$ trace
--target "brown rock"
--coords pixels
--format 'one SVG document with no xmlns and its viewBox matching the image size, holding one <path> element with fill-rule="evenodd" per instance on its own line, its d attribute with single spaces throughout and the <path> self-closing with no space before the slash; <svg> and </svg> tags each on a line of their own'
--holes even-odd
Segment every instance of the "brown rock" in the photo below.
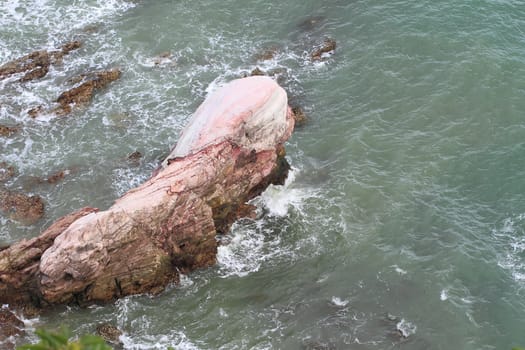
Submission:
<svg viewBox="0 0 525 350">
<path fill-rule="evenodd" d="M 40 106 L 35 107 L 28 110 L 28 114 L 31 118 L 35 118 L 39 116 L 44 110 L 43 106 L 40 105 Z"/>
<path fill-rule="evenodd" d="M 96 334 L 102 337 L 106 342 L 117 345 L 122 344 L 119 338 L 123 333 L 123 332 L 113 325 L 108 323 L 103 323 L 96 326 Z"/>
<path fill-rule="evenodd" d="M 138 165 L 140 163 L 140 159 L 141 159 L 143 155 L 138 151 L 135 151 L 128 155 L 126 159 L 131 163 L 134 165 Z"/>
<path fill-rule="evenodd" d="M 61 170 L 47 177 L 45 181 L 46 182 L 50 184 L 54 184 L 64 179 L 67 174 L 68 176 L 69 172 L 68 170 Z"/>
<path fill-rule="evenodd" d="M 258 67 L 257 67 L 251 71 L 250 76 L 263 76 L 267 74 Z"/>
<path fill-rule="evenodd" d="M 102 71 L 80 76 L 80 81 L 85 80 L 80 85 L 62 93 L 58 98 L 56 102 L 60 103 L 58 107 L 52 111 L 61 117 L 71 112 L 72 106 L 79 105 L 84 105 L 89 102 L 90 102 L 93 96 L 96 91 L 105 87 L 111 82 L 116 80 L 120 77 L 121 73 L 117 68 L 112 70 Z"/>
<path fill-rule="evenodd" d="M 328 55 L 330 55 L 334 53 L 336 48 L 336 42 L 334 39 L 330 38 L 325 38 L 323 43 L 316 48 L 311 54 L 310 56 L 312 60 L 321 60 L 327 56 Z"/>
<path fill-rule="evenodd" d="M 46 305 L 39 293 L 36 279 L 34 274 L 38 272 L 41 254 L 52 245 L 56 237 L 69 227 L 71 223 L 89 214 L 96 212 L 97 209 L 86 207 L 60 218 L 47 229 L 37 237 L 27 240 L 23 240 L 12 245 L 6 249 L 0 250 L 0 301 L 11 304 L 32 305 L 38 308 Z"/>
<path fill-rule="evenodd" d="M 20 127 L 18 126 L 10 126 L 0 125 L 0 136 L 8 137 L 16 133 L 20 130 Z"/>
<path fill-rule="evenodd" d="M 292 106 L 292 111 L 295 122 L 297 126 L 301 126 L 307 123 L 307 118 L 302 107 L 298 106 L 294 106 L 293 108 Z"/>
<path fill-rule="evenodd" d="M 26 74 L 19 80 L 22 82 L 33 80 L 43 77 L 48 73 L 50 65 L 59 62 L 63 56 L 67 54 L 71 51 L 80 47 L 80 42 L 75 41 L 64 44 L 59 51 L 49 51 L 43 50 L 35 51 L 27 55 L 14 60 L 0 66 L 0 80 L 4 79 L 14 74 L 26 72 Z"/>
<path fill-rule="evenodd" d="M 6 181 L 14 176 L 16 172 L 14 167 L 10 165 L 5 162 L 0 162 L 0 182 L 2 182 Z"/>
<path fill-rule="evenodd" d="M 288 170 L 283 144 L 291 134 L 294 123 L 284 90 L 268 77 L 252 77 L 236 80 L 212 93 L 198 109 L 180 137 L 179 141 L 156 174 L 142 185 L 129 191 L 105 211 L 73 215 L 61 219 L 37 238 L 15 244 L 0 252 L 0 303 L 31 302 L 41 305 L 64 303 L 76 303 L 82 305 L 95 302 L 107 302 L 126 295 L 141 293 L 159 293 L 170 283 L 178 281 L 179 274 L 215 264 L 218 243 L 216 237 L 217 232 L 226 233 L 233 222 L 241 216 L 253 216 L 253 208 L 245 203 L 258 195 L 270 184 L 283 183 Z"/>
<path fill-rule="evenodd" d="M 39 196 L 29 196 L 21 193 L 0 189 L 0 212 L 12 219 L 27 224 L 32 224 L 39 220 L 44 215 L 44 204 L 42 200 Z"/>
<path fill-rule="evenodd" d="M 25 334 L 24 330 L 25 326 L 23 322 L 11 311 L 5 308 L 0 308 L 0 344 L 6 341 L 9 337 L 16 336 L 20 336 Z"/>
</svg>

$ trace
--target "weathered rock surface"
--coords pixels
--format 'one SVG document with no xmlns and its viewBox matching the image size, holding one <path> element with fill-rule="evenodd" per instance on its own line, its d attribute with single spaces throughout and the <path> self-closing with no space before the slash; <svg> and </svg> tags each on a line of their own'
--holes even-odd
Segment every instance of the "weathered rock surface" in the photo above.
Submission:
<svg viewBox="0 0 525 350">
<path fill-rule="evenodd" d="M 44 77 L 48 73 L 50 65 L 60 63 L 64 55 L 66 55 L 73 50 L 78 49 L 81 45 L 81 43 L 77 41 L 73 41 L 65 44 L 59 50 L 53 51 L 49 51 L 43 50 L 35 51 L 27 55 L 14 60 L 0 66 L 0 80 L 4 79 L 14 74 L 26 72 L 26 74 L 19 80 L 23 82 Z"/>
<path fill-rule="evenodd" d="M 34 196 L 29 196 L 22 193 L 6 190 L 0 188 L 0 212 L 12 219 L 27 224 L 32 224 L 39 220 L 44 214 L 44 203 L 40 197 L 36 195 Z"/>
<path fill-rule="evenodd" d="M 283 183 L 289 167 L 284 157 L 283 144 L 291 134 L 294 122 L 285 91 L 268 77 L 251 77 L 233 81 L 209 95 L 195 113 L 176 146 L 153 177 L 140 186 L 128 192 L 104 212 L 88 208 L 61 218 L 38 237 L 28 241 L 22 241 L 0 252 L 0 303 L 19 303 L 30 302 L 43 305 L 74 302 L 80 304 L 111 300 L 129 294 L 161 292 L 169 283 L 178 281 L 179 273 L 213 265 L 216 260 L 217 246 L 216 233 L 227 233 L 234 220 L 244 215 L 250 215 L 253 208 L 245 203 L 259 194 L 271 183 Z"/>
</svg>

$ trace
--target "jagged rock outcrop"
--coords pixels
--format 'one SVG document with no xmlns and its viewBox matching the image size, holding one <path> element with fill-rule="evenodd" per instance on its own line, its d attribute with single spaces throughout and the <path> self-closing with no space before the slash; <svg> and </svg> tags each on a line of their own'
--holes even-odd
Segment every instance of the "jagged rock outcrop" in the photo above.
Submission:
<svg viewBox="0 0 525 350">
<path fill-rule="evenodd" d="M 82 83 L 75 87 L 62 93 L 57 99 L 58 107 L 52 111 L 59 116 L 65 115 L 71 112 L 73 106 L 80 105 L 78 106 L 84 105 L 91 101 L 96 91 L 105 87 L 110 83 L 118 79 L 122 75 L 119 69 L 112 69 L 110 70 L 96 72 L 78 77 L 78 79 Z"/>
<path fill-rule="evenodd" d="M 161 292 L 168 284 L 178 280 L 179 273 L 213 265 L 216 260 L 217 246 L 216 233 L 226 233 L 237 218 L 250 214 L 253 208 L 245 203 L 259 194 L 271 183 L 283 183 L 288 170 L 283 144 L 291 134 L 294 122 L 285 91 L 268 77 L 251 77 L 233 81 L 209 95 L 195 113 L 176 145 L 162 165 L 148 181 L 119 198 L 111 207 L 103 211 L 87 208 L 60 219 L 36 238 L 21 241 L 0 252 L 0 303 L 32 303 L 42 305 L 74 302 L 80 304 L 109 301 L 129 294 Z"/>
<path fill-rule="evenodd" d="M 12 75 L 25 72 L 25 75 L 18 80 L 22 82 L 28 81 L 44 77 L 48 73 L 50 65 L 60 63 L 64 55 L 68 54 L 72 51 L 78 49 L 81 45 L 81 43 L 77 41 L 72 41 L 61 46 L 59 50 L 50 51 L 44 50 L 35 51 L 31 53 L 0 66 L 0 80 L 4 79 Z"/>
</svg>

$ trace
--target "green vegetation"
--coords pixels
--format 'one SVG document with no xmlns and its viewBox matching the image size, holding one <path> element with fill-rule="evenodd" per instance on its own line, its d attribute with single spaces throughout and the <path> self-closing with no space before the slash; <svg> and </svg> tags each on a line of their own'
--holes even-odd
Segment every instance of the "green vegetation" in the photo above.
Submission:
<svg viewBox="0 0 525 350">
<path fill-rule="evenodd" d="M 51 332 L 39 329 L 36 333 L 40 339 L 39 343 L 23 345 L 17 348 L 17 350 L 113 350 L 110 346 L 106 344 L 103 338 L 93 335 L 85 335 L 74 341 L 70 340 L 71 334 L 67 329 L 63 329 L 58 332 Z"/>
</svg>

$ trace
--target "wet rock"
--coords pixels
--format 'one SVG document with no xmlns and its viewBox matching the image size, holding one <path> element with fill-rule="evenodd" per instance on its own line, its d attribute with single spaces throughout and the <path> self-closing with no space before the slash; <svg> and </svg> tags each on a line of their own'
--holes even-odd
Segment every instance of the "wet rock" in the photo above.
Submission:
<svg viewBox="0 0 525 350">
<path fill-rule="evenodd" d="M 24 335 L 25 333 L 24 329 L 25 327 L 24 323 L 12 312 L 6 308 L 1 307 L 0 310 L 0 342 L 6 341 L 9 337 L 18 336 Z"/>
<path fill-rule="evenodd" d="M 57 51 L 51 51 L 41 50 L 35 51 L 27 55 L 11 61 L 1 66 L 0 67 L 0 80 L 4 79 L 18 73 L 26 73 L 19 81 L 24 82 L 44 77 L 48 73 L 50 65 L 59 63 L 64 56 L 73 50 L 78 49 L 81 45 L 81 43 L 77 41 L 73 41 L 65 44 Z"/>
<path fill-rule="evenodd" d="M 16 133 L 20 130 L 20 127 L 18 126 L 12 126 L 0 125 L 0 136 L 7 137 L 8 137 Z"/>
<path fill-rule="evenodd" d="M 0 212 L 12 219 L 27 224 L 32 224 L 39 220 L 44 215 L 44 204 L 42 199 L 38 196 L 29 196 L 21 193 L 0 189 Z"/>
<path fill-rule="evenodd" d="M 70 171 L 66 169 L 67 170 L 62 170 L 52 174 L 45 179 L 45 182 L 49 184 L 54 184 L 58 182 L 63 180 L 67 174 L 68 175 L 70 172 Z"/>
<path fill-rule="evenodd" d="M 35 118 L 39 116 L 44 110 L 43 106 L 39 105 L 41 106 L 39 106 L 32 108 L 27 112 L 28 114 L 31 118 Z"/>
<path fill-rule="evenodd" d="M 78 77 L 79 81 L 83 81 L 80 85 L 64 92 L 58 97 L 56 102 L 60 105 L 52 111 L 59 116 L 65 115 L 71 112 L 73 106 L 84 105 L 91 101 L 95 92 L 107 86 L 111 82 L 117 80 L 121 74 L 120 70 L 116 69 L 108 70 L 82 75 Z"/>
<path fill-rule="evenodd" d="M 127 160 L 134 165 L 138 165 L 143 155 L 138 151 L 134 151 L 126 157 Z"/>
<path fill-rule="evenodd" d="M 311 59 L 315 61 L 318 61 L 328 57 L 334 53 L 336 48 L 336 42 L 334 39 L 330 38 L 325 38 L 323 43 L 316 48 L 314 50 L 310 55 Z"/>
<path fill-rule="evenodd" d="M 108 323 L 103 323 L 96 326 L 96 334 L 100 336 L 107 342 L 111 344 L 119 345 L 123 343 L 119 339 L 123 332 L 113 325 Z"/>
<path fill-rule="evenodd" d="M 292 109 L 293 116 L 296 124 L 296 126 L 301 126 L 307 123 L 307 117 L 302 107 L 298 106 L 293 106 Z"/>
<path fill-rule="evenodd" d="M 250 76 L 263 76 L 267 74 L 258 67 L 257 67 L 250 72 Z"/>
<path fill-rule="evenodd" d="M 16 172 L 14 167 L 5 162 L 0 162 L 0 182 L 4 182 L 11 178 L 15 175 Z"/>
<path fill-rule="evenodd" d="M 180 272 L 185 273 L 215 264 L 218 245 L 217 232 L 227 232 L 231 223 L 243 215 L 253 215 L 250 206 L 246 204 L 271 184 L 282 184 L 289 169 L 283 145 L 292 133 L 294 121 L 289 108 L 286 92 L 269 77 L 252 77 L 232 81 L 213 92 L 198 108 L 173 149 L 154 176 L 140 186 L 129 191 L 106 210 L 59 220 L 34 240 L 21 241 L 0 252 L 0 303 L 31 300 L 36 295 L 39 303 L 49 305 L 64 303 L 86 304 L 112 301 L 123 296 L 141 293 L 159 293 L 169 284 L 178 281 Z"/>
</svg>

